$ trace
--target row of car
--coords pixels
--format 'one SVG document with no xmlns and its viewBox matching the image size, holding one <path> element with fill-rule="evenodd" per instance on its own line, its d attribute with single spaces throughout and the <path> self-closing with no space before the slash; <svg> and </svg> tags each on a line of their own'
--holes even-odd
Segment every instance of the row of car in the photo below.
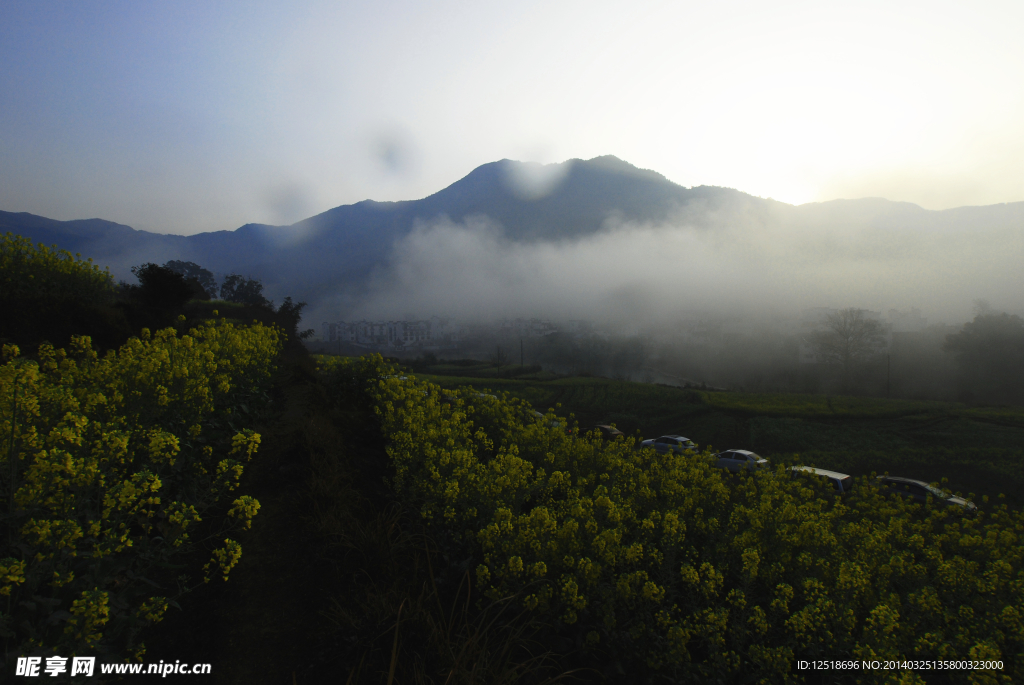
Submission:
<svg viewBox="0 0 1024 685">
<path fill-rule="evenodd" d="M 878 484 L 893 494 L 924 504 L 930 498 L 947 506 L 956 506 L 968 512 L 977 512 L 977 506 L 972 502 L 944 491 L 924 481 L 896 476 L 877 476 Z M 769 462 L 752 451 L 739 449 L 729 449 L 714 455 L 716 467 L 733 472 L 763 469 L 769 466 Z M 854 484 L 853 477 L 844 473 L 807 466 L 792 466 L 789 472 L 795 475 L 805 475 L 822 479 L 830 485 L 838 496 L 844 495 L 850 492 Z M 677 453 L 696 452 L 699 448 L 694 441 L 682 435 L 673 434 L 645 440 L 640 443 L 640 448 L 650 448 L 660 453 L 673 452 Z M 625 438 L 624 434 L 612 425 L 600 424 L 580 432 L 586 433 L 596 432 L 605 440 Z M 477 392 L 476 397 L 497 400 L 495 395 Z M 551 427 L 566 428 L 561 420 L 555 419 L 551 421 Z M 538 419 L 544 419 L 546 415 L 534 410 L 533 415 Z M 398 376 L 399 380 L 407 380 L 406 376 Z M 445 400 L 454 399 L 445 394 Z M 391 378 L 395 376 L 381 376 L 381 378 Z"/>
<path fill-rule="evenodd" d="M 950 506 L 955 506 L 972 513 L 977 511 L 977 506 L 972 502 L 944 491 L 924 481 L 896 476 L 883 475 L 877 477 L 878 484 L 891 494 L 924 504 L 930 496 L 935 502 Z M 769 461 L 749 450 L 731 449 L 714 454 L 716 467 L 734 472 L 767 468 Z M 828 483 L 839 496 L 849 493 L 854 486 L 854 478 L 848 474 L 807 466 L 792 466 L 789 471 L 794 474 L 804 474 L 822 479 Z M 697 451 L 697 444 L 685 436 L 677 435 L 666 435 L 642 441 L 640 446 L 653 449 L 660 453 L 675 452 L 680 453 Z M 595 426 L 599 430 L 609 427 Z"/>
<path fill-rule="evenodd" d="M 878 484 L 894 496 L 900 496 L 923 504 L 930 497 L 936 502 L 949 506 L 955 506 L 972 513 L 977 511 L 977 506 L 972 502 L 944 491 L 921 480 L 895 476 L 877 476 Z M 730 449 L 715 454 L 715 466 L 733 472 L 764 469 L 770 465 L 768 460 L 749 450 Z M 789 468 L 791 474 L 819 478 L 826 482 L 840 496 L 849 493 L 854 485 L 854 478 L 849 474 L 808 466 L 794 466 Z M 699 446 L 692 440 L 682 435 L 674 434 L 643 440 L 640 444 L 640 448 L 649 448 L 659 453 L 673 452 L 677 453 L 696 452 Z M 605 424 L 599 424 L 579 432 L 586 434 L 595 432 L 606 440 L 625 438 L 624 434 L 613 426 Z M 552 421 L 552 427 L 564 427 L 561 421 Z M 535 411 L 534 415 L 540 420 L 545 415 Z M 492 397 L 478 393 L 482 397 Z"/>
<path fill-rule="evenodd" d="M 930 498 L 937 503 L 947 506 L 955 506 L 969 513 L 977 512 L 976 504 L 966 499 L 952 494 L 921 480 L 897 476 L 882 475 L 876 477 L 879 486 L 885 489 L 889 494 L 902 497 L 923 504 Z M 839 495 L 847 494 L 853 486 L 854 480 L 852 476 L 834 471 L 805 466 L 793 466 L 790 470 L 804 472 L 826 479 Z"/>
</svg>

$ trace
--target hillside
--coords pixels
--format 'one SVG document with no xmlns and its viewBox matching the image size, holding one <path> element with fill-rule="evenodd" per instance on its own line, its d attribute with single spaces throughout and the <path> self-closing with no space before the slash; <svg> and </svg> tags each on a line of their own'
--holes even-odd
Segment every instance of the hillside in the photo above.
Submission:
<svg viewBox="0 0 1024 685">
<path fill-rule="evenodd" d="M 384 262 L 394 241 L 411 231 L 415 222 L 447 217 L 456 222 L 482 214 L 501 224 L 510 239 L 528 241 L 570 238 L 597 232 L 610 216 L 637 222 L 665 221 L 681 208 L 698 201 L 704 207 L 717 207 L 748 195 L 722 188 L 683 188 L 654 172 L 641 170 L 610 155 L 588 161 L 572 160 L 559 165 L 560 182 L 545 197 L 524 196 L 510 179 L 529 174 L 530 165 L 507 160 L 482 165 L 449 187 L 420 200 L 396 202 L 365 201 L 332 209 L 289 226 L 247 224 L 237 229 L 185 236 L 153 234 L 99 219 L 61 222 L 25 213 L 0 212 L 0 231 L 9 231 L 91 257 L 110 266 L 115 275 L 125 279 L 131 266 L 145 261 L 162 262 L 172 259 L 194 261 L 218 273 L 239 272 L 263 279 L 271 293 L 287 284 L 304 299 L 315 300 L 320 293 L 359 285 L 374 268 Z"/>
</svg>

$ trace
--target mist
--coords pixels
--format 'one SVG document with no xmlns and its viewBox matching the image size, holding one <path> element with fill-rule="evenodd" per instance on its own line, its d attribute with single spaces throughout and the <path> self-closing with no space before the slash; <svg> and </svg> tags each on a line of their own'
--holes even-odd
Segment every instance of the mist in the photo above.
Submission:
<svg viewBox="0 0 1024 685">
<path fill-rule="evenodd" d="M 810 307 L 855 307 L 877 311 L 917 308 L 931 321 L 962 322 L 970 318 L 974 300 L 985 299 L 996 309 L 1017 311 L 1024 285 L 1019 259 L 1024 252 L 1024 233 L 1012 224 L 971 225 L 970 221 L 923 221 L 909 204 L 906 216 L 889 216 L 885 221 L 857 219 L 870 200 L 797 206 L 775 203 L 767 214 L 740 207 L 725 214 L 709 215 L 696 208 L 663 224 L 637 224 L 609 219 L 599 233 L 560 242 L 516 242 L 507 236 L 502 226 L 481 215 L 456 223 L 443 217 L 419 224 L 394 246 L 389 263 L 375 272 L 365 296 L 350 313 L 350 318 L 381 319 L 439 316 L 485 320 L 515 317 L 588 320 L 613 326 L 654 324 L 693 315 L 788 317 Z"/>
</svg>

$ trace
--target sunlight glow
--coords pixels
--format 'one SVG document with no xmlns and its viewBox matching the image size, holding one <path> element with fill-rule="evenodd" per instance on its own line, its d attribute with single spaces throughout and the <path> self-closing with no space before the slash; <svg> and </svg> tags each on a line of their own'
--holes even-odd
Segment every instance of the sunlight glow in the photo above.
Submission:
<svg viewBox="0 0 1024 685">
<path fill-rule="evenodd" d="M 4 155 L 0 155 L 0 206 L 66 219 L 98 215 L 150 230 L 184 232 L 233 228 L 245 222 L 290 221 L 299 209 L 310 213 L 366 199 L 406 201 L 438 191 L 482 164 L 505 158 L 548 163 L 611 154 L 685 185 L 718 185 L 792 202 L 869 194 L 935 208 L 1020 200 L 1024 163 L 1024 4 L 1016 2 L 865 2 L 856 4 L 735 0 L 718 3 L 611 2 L 409 3 L 400 6 L 314 1 L 299 5 L 197 4 L 188 15 L 162 5 L 138 5 L 98 18 L 84 5 L 70 4 L 57 14 L 35 3 L 15 2 L 0 31 L 0 57 L 5 63 Z"/>
</svg>

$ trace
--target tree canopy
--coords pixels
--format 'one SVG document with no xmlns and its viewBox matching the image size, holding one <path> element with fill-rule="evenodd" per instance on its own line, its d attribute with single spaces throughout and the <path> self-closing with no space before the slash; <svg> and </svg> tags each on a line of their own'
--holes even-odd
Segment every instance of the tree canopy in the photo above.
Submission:
<svg viewBox="0 0 1024 685">
<path fill-rule="evenodd" d="M 962 374 L 961 382 L 965 399 L 994 402 L 1019 401 L 1024 398 L 1024 320 L 1019 316 L 982 309 L 972 321 L 964 325 L 961 331 L 947 336 L 944 349 L 952 354 Z"/>
<path fill-rule="evenodd" d="M 245 277 L 238 274 L 231 274 L 225 278 L 220 288 L 220 296 L 223 300 L 236 303 L 260 306 L 273 306 L 271 302 L 263 295 L 263 285 L 259 280 Z"/>
<path fill-rule="evenodd" d="M 828 314 L 825 319 L 825 330 L 812 334 L 810 343 L 814 346 L 819 360 L 825 363 L 839 364 L 848 370 L 854 362 L 865 361 L 878 353 L 885 341 L 885 332 L 881 322 L 867 317 L 864 310 L 855 308 L 847 308 Z"/>
<path fill-rule="evenodd" d="M 194 287 L 186 279 L 183 275 L 169 268 L 150 263 L 146 263 L 139 266 L 132 267 L 131 271 L 139 281 L 140 285 L 131 287 L 137 288 L 136 293 L 143 305 L 156 310 L 170 310 L 179 308 L 196 294 Z"/>
<path fill-rule="evenodd" d="M 194 281 L 205 292 L 206 297 L 200 299 L 208 299 L 216 296 L 218 291 L 217 283 L 213 273 L 197 264 L 189 261 L 171 260 L 164 264 L 164 267 L 182 275 L 188 281 Z"/>
</svg>

